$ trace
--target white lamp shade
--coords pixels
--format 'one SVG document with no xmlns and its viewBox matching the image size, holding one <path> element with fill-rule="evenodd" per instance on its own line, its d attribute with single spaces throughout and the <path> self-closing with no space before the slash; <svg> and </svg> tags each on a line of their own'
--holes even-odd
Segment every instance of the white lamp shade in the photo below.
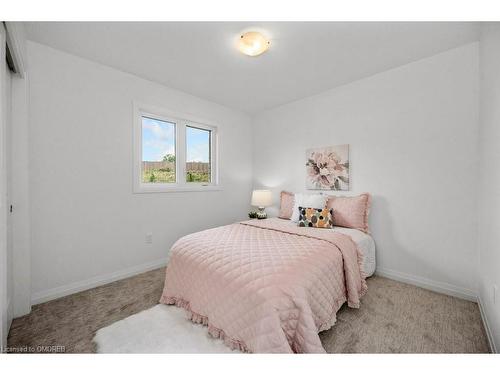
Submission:
<svg viewBox="0 0 500 375">
<path fill-rule="evenodd" d="M 267 207 L 272 205 L 272 194 L 270 190 L 254 190 L 252 194 L 251 204 L 252 206 L 261 207 Z"/>
</svg>

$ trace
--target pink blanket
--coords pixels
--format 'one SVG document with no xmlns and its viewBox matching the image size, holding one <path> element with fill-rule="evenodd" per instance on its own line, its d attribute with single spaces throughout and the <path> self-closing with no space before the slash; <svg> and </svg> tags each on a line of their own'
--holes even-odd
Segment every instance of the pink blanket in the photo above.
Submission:
<svg viewBox="0 0 500 375">
<path fill-rule="evenodd" d="M 207 325 L 212 336 L 224 339 L 226 345 L 243 351 L 265 353 L 277 352 L 286 353 L 294 352 L 325 353 L 317 333 L 329 328 L 335 323 L 336 313 L 346 300 L 350 307 L 359 307 L 361 297 L 368 289 L 361 268 L 362 256 L 354 242 L 347 236 L 327 229 L 305 228 L 298 227 L 283 219 L 268 219 L 247 221 L 194 233 L 181 238 L 173 245 L 166 273 L 165 286 L 160 302 L 166 304 L 175 304 L 186 309 L 192 321 Z"/>
</svg>

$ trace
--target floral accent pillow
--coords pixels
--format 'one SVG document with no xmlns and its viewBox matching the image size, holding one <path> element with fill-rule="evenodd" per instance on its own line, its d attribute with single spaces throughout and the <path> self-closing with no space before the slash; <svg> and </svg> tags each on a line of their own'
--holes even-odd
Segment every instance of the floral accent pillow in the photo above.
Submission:
<svg viewBox="0 0 500 375">
<path fill-rule="evenodd" d="M 323 209 L 299 207 L 299 219 L 298 226 L 303 227 L 326 228 L 333 228 L 333 210 L 325 207 Z"/>
<path fill-rule="evenodd" d="M 294 196 L 294 200 L 292 212 L 291 221 L 298 223 L 299 219 L 299 207 L 322 208 L 326 206 L 328 196 L 319 194 L 304 194 L 296 193 Z"/>
</svg>

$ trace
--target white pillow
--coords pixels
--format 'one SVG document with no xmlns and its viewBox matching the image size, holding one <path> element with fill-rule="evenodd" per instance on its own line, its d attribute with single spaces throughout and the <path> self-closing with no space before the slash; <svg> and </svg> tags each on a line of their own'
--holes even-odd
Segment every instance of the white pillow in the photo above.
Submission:
<svg viewBox="0 0 500 375">
<path fill-rule="evenodd" d="M 294 199 L 294 204 L 291 218 L 289 219 L 293 222 L 298 222 L 300 214 L 298 209 L 299 207 L 323 209 L 326 206 L 327 196 L 318 194 L 304 194 L 296 193 Z"/>
</svg>

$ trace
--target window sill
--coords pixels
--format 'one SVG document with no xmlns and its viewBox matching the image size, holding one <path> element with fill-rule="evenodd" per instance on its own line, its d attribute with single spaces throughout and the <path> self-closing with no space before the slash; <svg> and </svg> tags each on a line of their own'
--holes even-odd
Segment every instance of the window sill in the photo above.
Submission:
<svg viewBox="0 0 500 375">
<path fill-rule="evenodd" d="M 133 194 L 154 193 L 165 193 L 188 192 L 196 192 L 215 191 L 219 191 L 223 190 L 221 185 L 210 185 L 202 186 L 204 185 L 184 186 L 186 185 L 180 186 L 160 186 L 142 185 L 134 187 Z"/>
</svg>

